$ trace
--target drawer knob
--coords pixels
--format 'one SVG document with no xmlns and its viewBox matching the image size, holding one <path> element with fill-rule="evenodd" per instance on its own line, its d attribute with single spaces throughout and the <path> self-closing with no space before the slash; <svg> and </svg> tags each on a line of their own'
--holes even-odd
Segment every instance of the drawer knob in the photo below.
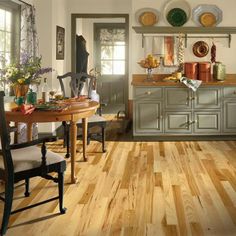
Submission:
<svg viewBox="0 0 236 236">
<path fill-rule="evenodd" d="M 151 91 L 147 91 L 146 93 L 147 95 L 151 95 Z"/>
<path fill-rule="evenodd" d="M 236 91 L 234 91 L 233 94 L 236 94 Z"/>
</svg>

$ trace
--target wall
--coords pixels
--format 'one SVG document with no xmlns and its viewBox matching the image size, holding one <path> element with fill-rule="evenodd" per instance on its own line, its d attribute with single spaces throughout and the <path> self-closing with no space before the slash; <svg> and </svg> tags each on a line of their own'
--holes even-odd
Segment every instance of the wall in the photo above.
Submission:
<svg viewBox="0 0 236 236">
<path fill-rule="evenodd" d="M 221 61 L 225 63 L 227 67 L 227 73 L 236 73 L 236 67 L 234 66 L 236 63 L 236 58 L 234 57 L 232 52 L 236 50 L 236 35 L 232 35 L 232 43 L 231 48 L 228 48 L 228 39 L 215 39 L 214 42 L 217 48 L 217 60 Z M 236 18 L 231 17 L 235 14 L 234 10 L 236 6 L 236 1 L 232 0 L 223 1 L 219 0 L 215 0 L 201 1 L 202 2 L 191 0 L 187 0 L 192 9 L 200 4 L 214 4 L 218 6 L 223 12 L 223 21 L 218 26 L 236 26 Z M 141 35 L 137 35 L 133 30 L 131 30 L 132 44 L 132 51 L 134 52 L 132 56 L 132 69 L 133 73 L 145 73 L 145 70 L 139 67 L 136 62 L 140 60 L 144 55 L 144 51 L 141 46 Z M 165 5 L 167 1 L 164 0 L 156 1 L 132 0 L 132 9 L 131 24 L 134 26 L 139 26 L 135 17 L 135 13 L 138 9 L 146 7 L 151 7 L 157 9 L 160 13 L 162 13 Z M 206 57 L 200 58 L 194 56 L 192 52 L 192 47 L 194 43 L 200 39 L 189 39 L 188 42 L 188 46 L 185 50 L 185 61 L 210 61 L 210 52 Z M 162 14 L 161 14 L 157 26 L 168 26 Z M 191 18 L 184 26 L 196 26 L 196 25 Z M 212 44 L 212 39 L 201 39 L 205 41 L 211 46 Z M 138 46 L 141 50 L 136 50 Z"/>
<path fill-rule="evenodd" d="M 67 60 L 67 50 L 65 50 L 65 60 L 56 60 L 56 27 L 57 25 L 65 28 L 65 35 L 66 33 L 65 43 L 68 44 L 67 41 L 68 40 L 66 32 L 67 32 L 67 23 L 66 18 L 67 0 L 34 0 L 33 3 L 36 9 L 36 19 L 37 29 L 39 41 L 39 52 L 42 56 L 42 67 L 48 67 L 48 66 L 53 68 L 53 72 L 45 75 L 48 79 L 48 84 L 50 89 L 54 89 L 59 90 L 60 88 L 59 84 L 56 78 L 57 75 L 65 73 L 67 70 L 66 66 Z M 53 132 L 58 124 L 52 123 L 47 124 L 39 125 L 39 132 Z M 38 96 L 41 96 L 40 91 Z"/>
</svg>

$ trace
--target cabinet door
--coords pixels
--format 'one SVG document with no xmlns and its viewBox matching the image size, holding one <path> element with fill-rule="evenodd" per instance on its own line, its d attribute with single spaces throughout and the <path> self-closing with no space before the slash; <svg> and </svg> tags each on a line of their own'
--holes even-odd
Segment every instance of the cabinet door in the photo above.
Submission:
<svg viewBox="0 0 236 236">
<path fill-rule="evenodd" d="M 165 108 L 170 109 L 187 109 L 191 108 L 191 94 L 192 94 L 191 90 L 190 90 L 186 88 L 166 88 L 165 91 Z"/>
<path fill-rule="evenodd" d="M 226 132 L 235 133 L 236 131 L 236 100 L 228 100 L 224 101 L 224 126 L 223 131 Z"/>
<path fill-rule="evenodd" d="M 138 101 L 140 102 L 135 102 L 134 108 L 135 112 L 134 121 L 134 125 L 135 133 L 145 133 L 150 134 L 155 133 L 162 132 L 162 125 L 161 106 L 161 102 L 147 101 Z"/>
<path fill-rule="evenodd" d="M 166 112 L 164 117 L 165 125 L 165 133 L 179 133 L 183 134 L 190 133 L 192 132 L 191 117 L 191 112 L 178 112 L 175 111 L 171 112 Z"/>
<path fill-rule="evenodd" d="M 236 87 L 224 87 L 223 90 L 223 94 L 225 98 L 236 98 Z"/>
<path fill-rule="evenodd" d="M 220 102 L 221 98 L 220 93 L 220 88 L 199 88 L 193 97 L 194 97 L 194 108 L 208 109 L 209 108 L 220 108 Z"/>
<path fill-rule="evenodd" d="M 206 133 L 204 134 L 219 133 L 221 130 L 220 125 L 221 117 L 220 119 L 221 114 L 220 111 L 209 111 L 211 112 L 203 111 L 196 111 L 198 112 L 194 112 L 194 119 L 192 122 L 193 125 L 194 123 L 194 132 L 197 133 Z"/>
</svg>

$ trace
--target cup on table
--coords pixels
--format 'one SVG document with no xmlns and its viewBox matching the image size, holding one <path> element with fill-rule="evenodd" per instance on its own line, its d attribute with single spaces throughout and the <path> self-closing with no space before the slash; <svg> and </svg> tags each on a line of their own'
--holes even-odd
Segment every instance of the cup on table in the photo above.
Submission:
<svg viewBox="0 0 236 236">
<path fill-rule="evenodd" d="M 16 97 L 14 98 L 14 102 L 19 106 L 23 104 L 24 104 L 24 100 L 25 100 L 23 96 L 19 96 L 21 97 Z"/>
<path fill-rule="evenodd" d="M 32 91 L 32 89 L 27 95 L 27 103 L 30 104 L 36 104 L 37 102 L 37 93 Z"/>
</svg>

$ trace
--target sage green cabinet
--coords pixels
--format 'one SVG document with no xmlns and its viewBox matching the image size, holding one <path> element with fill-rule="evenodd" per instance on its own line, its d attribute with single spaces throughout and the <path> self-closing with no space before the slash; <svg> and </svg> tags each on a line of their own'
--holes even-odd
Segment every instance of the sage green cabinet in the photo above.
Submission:
<svg viewBox="0 0 236 236">
<path fill-rule="evenodd" d="M 173 111 L 169 112 L 165 112 L 164 121 L 165 119 L 165 133 L 173 133 L 173 134 L 178 133 L 185 134 L 183 133 L 188 133 L 188 134 L 192 132 L 192 128 L 190 124 L 192 117 L 191 112 L 184 112 Z"/>
<path fill-rule="evenodd" d="M 193 92 L 192 90 L 180 85 L 168 86 L 159 87 L 155 86 L 134 86 L 133 127 L 133 132 L 134 136 L 158 136 L 161 140 L 161 137 L 178 136 L 194 136 L 197 138 L 203 136 L 210 136 L 213 138 L 222 135 L 230 137 L 236 134 L 236 86 L 213 86 L 209 85 L 198 88 L 197 92 Z"/>
<path fill-rule="evenodd" d="M 220 133 L 221 129 L 221 112 L 219 111 L 195 111 L 193 117 L 192 124 L 194 125 L 194 129 L 193 132 L 196 133 L 200 134 L 205 134 Z"/>
<path fill-rule="evenodd" d="M 162 116 L 161 112 L 162 112 L 161 106 L 161 102 L 149 101 L 137 101 L 135 104 L 135 109 L 134 107 L 135 113 L 135 133 L 137 134 L 146 133 L 153 134 L 162 132 Z"/>
<path fill-rule="evenodd" d="M 224 98 L 236 98 L 236 86 L 231 86 L 233 87 L 224 87 L 223 90 L 223 94 Z"/>
<path fill-rule="evenodd" d="M 224 118 L 223 131 L 227 133 L 236 133 L 236 99 L 228 99 L 224 101 Z"/>
<path fill-rule="evenodd" d="M 165 88 L 165 100 L 164 98 L 165 104 L 165 108 L 168 109 L 187 109 L 192 107 L 192 100 L 191 102 L 192 95 L 192 91 L 187 88 L 175 88 L 171 87 L 173 88 Z"/>
<path fill-rule="evenodd" d="M 194 101 L 194 108 L 197 109 L 213 109 L 211 108 L 218 109 L 216 108 L 220 109 L 221 105 L 221 92 L 220 88 L 199 88 L 195 94 L 194 92 L 192 97 Z"/>
<path fill-rule="evenodd" d="M 162 88 L 154 87 L 137 87 L 134 91 L 134 96 L 135 100 L 140 100 L 138 99 L 145 100 L 152 100 L 161 99 L 163 95 L 163 90 Z"/>
</svg>

